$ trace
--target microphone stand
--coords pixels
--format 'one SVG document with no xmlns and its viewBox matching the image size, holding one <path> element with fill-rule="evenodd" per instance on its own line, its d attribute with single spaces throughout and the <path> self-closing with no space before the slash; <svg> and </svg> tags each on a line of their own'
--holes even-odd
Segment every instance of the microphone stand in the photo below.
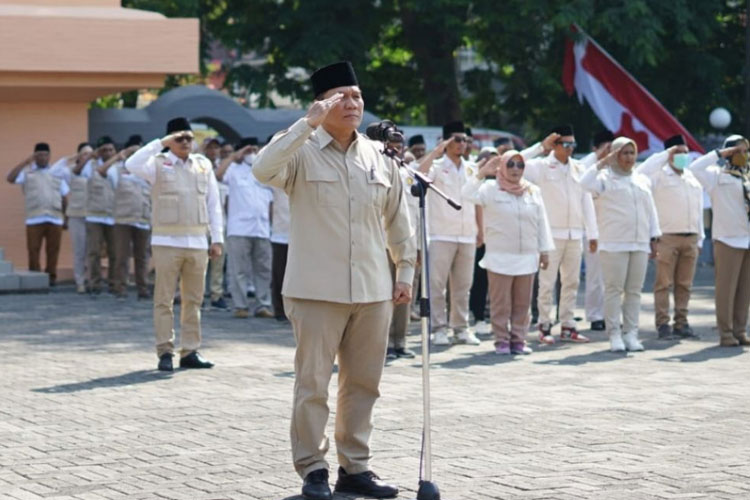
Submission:
<svg viewBox="0 0 750 500">
<path fill-rule="evenodd" d="M 430 317 L 429 256 L 426 222 L 426 196 L 428 188 L 442 198 L 452 207 L 457 210 L 461 210 L 461 205 L 434 186 L 433 182 L 422 173 L 408 168 L 400 158 L 395 150 L 384 146 L 382 153 L 397 162 L 398 166 L 406 169 L 415 181 L 411 186 L 411 194 L 419 198 L 420 218 L 419 236 L 422 246 L 421 271 L 420 315 L 421 325 L 423 400 L 423 433 L 422 448 L 420 458 L 420 479 L 417 500 L 440 500 L 440 494 L 437 484 L 432 481 L 431 420 L 430 415 L 430 379 L 429 375 L 430 357 L 430 341 L 431 321 Z"/>
</svg>

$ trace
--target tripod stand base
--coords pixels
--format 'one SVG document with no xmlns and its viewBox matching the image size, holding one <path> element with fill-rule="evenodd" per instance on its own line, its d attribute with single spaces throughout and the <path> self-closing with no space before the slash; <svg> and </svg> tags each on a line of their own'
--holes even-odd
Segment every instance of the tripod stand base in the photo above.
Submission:
<svg viewBox="0 0 750 500">
<path fill-rule="evenodd" d="M 428 481 L 420 481 L 420 483 L 417 495 L 417 500 L 440 500 L 440 493 L 438 487 L 435 483 Z"/>
</svg>

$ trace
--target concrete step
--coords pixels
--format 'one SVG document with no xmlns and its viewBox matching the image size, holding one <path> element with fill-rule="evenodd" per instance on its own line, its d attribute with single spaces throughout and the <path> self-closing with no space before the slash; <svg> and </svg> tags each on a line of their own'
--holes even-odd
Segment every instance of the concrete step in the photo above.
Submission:
<svg viewBox="0 0 750 500">
<path fill-rule="evenodd" d="M 25 291 L 30 290 L 45 290 L 49 289 L 49 275 L 43 272 L 29 271 L 21 271 L 16 273 L 20 278 L 20 289 Z"/>
<path fill-rule="evenodd" d="M 13 272 L 13 266 L 11 262 L 0 259 L 0 274 L 9 274 Z"/>
<path fill-rule="evenodd" d="M 7 292 L 21 290 L 21 280 L 19 275 L 14 273 L 6 273 L 4 274 L 0 274 L 0 291 Z"/>
</svg>

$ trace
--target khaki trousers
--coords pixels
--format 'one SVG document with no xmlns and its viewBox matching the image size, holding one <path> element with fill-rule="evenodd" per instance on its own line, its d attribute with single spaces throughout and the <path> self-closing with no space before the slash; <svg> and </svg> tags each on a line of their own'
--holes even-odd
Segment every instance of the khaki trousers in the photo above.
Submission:
<svg viewBox="0 0 750 500">
<path fill-rule="evenodd" d="M 559 316 L 562 327 L 575 327 L 574 312 L 580 278 L 580 269 L 583 249 L 581 240 L 554 239 L 555 249 L 549 252 L 549 265 L 547 269 L 539 271 L 539 291 L 538 296 L 539 324 L 551 325 L 554 321 L 552 313 L 553 299 L 553 292 L 559 271 L 561 285 L 559 307 Z"/>
<path fill-rule="evenodd" d="M 138 228 L 134 226 L 122 224 L 114 224 L 113 237 L 115 249 L 115 264 L 114 291 L 118 294 L 125 294 L 127 290 L 127 280 L 129 273 L 129 260 L 132 252 L 134 260 L 134 272 L 137 290 L 139 294 L 144 295 L 148 294 L 147 280 L 148 262 L 148 247 L 151 231 Z"/>
<path fill-rule="evenodd" d="M 585 271 L 585 309 L 587 321 L 591 322 L 604 320 L 604 297 L 605 293 L 599 252 L 594 252 L 584 251 Z"/>
<path fill-rule="evenodd" d="M 229 236 L 227 240 L 229 287 L 235 309 L 249 309 L 249 302 L 247 296 L 247 285 L 251 278 L 255 288 L 255 292 L 258 308 L 271 306 L 270 284 L 271 280 L 271 244 L 269 239 L 257 237 Z M 248 274 L 247 268 L 252 268 L 252 274 Z"/>
<path fill-rule="evenodd" d="M 155 271 L 154 304 L 154 326 L 157 356 L 174 352 L 174 324 L 173 305 L 175 288 L 179 278 L 181 301 L 180 315 L 181 335 L 181 357 L 198 349 L 201 343 L 200 310 L 202 303 L 208 257 L 208 250 L 160 246 L 152 246 L 152 255 Z"/>
<path fill-rule="evenodd" d="M 410 319 L 411 303 L 395 305 L 393 309 L 393 313 L 389 331 L 389 336 L 388 347 L 397 348 L 404 348 L 406 345 L 406 336 Z M 395 283 L 396 275 L 396 267 L 388 253 L 389 266 L 391 271 L 392 278 Z"/>
<path fill-rule="evenodd" d="M 93 291 L 100 291 L 102 286 L 101 259 L 101 254 L 102 244 L 106 245 L 108 273 L 107 280 L 108 286 L 112 291 L 114 283 L 115 263 L 115 256 L 113 236 L 113 226 L 99 223 L 86 222 L 87 241 L 86 243 L 88 259 L 89 285 Z"/>
<path fill-rule="evenodd" d="M 384 366 L 389 326 L 393 307 L 392 301 L 369 303 L 349 304 L 284 297 L 285 311 L 292 324 L 296 341 L 294 398 L 291 422 L 291 441 L 294 466 L 299 475 L 304 478 L 310 471 L 329 468 L 325 458 L 329 445 L 325 430 L 329 414 L 328 399 L 328 387 L 337 355 L 339 367 L 335 438 L 339 464 L 350 474 L 356 474 L 367 470 L 370 457 L 369 439 L 373 427 L 372 412 L 374 404 L 379 395 L 379 384 Z"/>
<path fill-rule="evenodd" d="M 224 250 L 219 257 L 210 257 L 209 262 L 210 262 L 209 269 L 209 290 L 211 302 L 215 302 L 222 298 L 224 290 L 223 286 L 224 280 L 224 267 L 226 259 L 226 253 Z"/>
<path fill-rule="evenodd" d="M 608 334 L 638 332 L 641 295 L 648 264 L 648 253 L 639 251 L 629 252 L 615 252 L 599 251 L 605 286 L 605 320 Z"/>
<path fill-rule="evenodd" d="M 698 245 L 698 235 L 684 236 L 673 234 L 663 234 L 660 239 L 657 246 L 658 256 L 656 264 L 656 273 L 654 286 L 655 322 L 657 329 L 660 325 L 669 324 L 670 288 L 674 289 L 674 326 L 680 328 L 687 325 L 688 305 L 699 252 Z"/>
<path fill-rule="evenodd" d="M 438 331 L 449 325 L 457 333 L 468 328 L 469 324 L 469 295 L 472 283 L 475 252 L 475 243 L 459 243 L 439 241 L 433 241 L 429 243 L 430 261 L 430 287 L 432 332 Z M 450 287 L 450 320 L 448 321 L 448 313 L 446 309 L 446 286 Z"/>
<path fill-rule="evenodd" d="M 714 239 L 715 273 L 715 306 L 717 326 L 722 338 L 741 337 L 746 334 L 748 315 L 748 310 L 750 306 L 750 250 L 734 248 Z"/>
<path fill-rule="evenodd" d="M 84 217 L 68 217 L 68 231 L 71 239 L 73 254 L 73 266 L 75 282 L 77 286 L 81 286 L 85 284 L 86 276 L 86 223 Z"/>
<path fill-rule="evenodd" d="M 527 334 L 530 320 L 530 307 L 533 288 L 534 274 L 514 276 L 494 273 L 487 270 L 488 277 L 490 301 L 490 314 L 496 345 L 501 342 L 523 343 Z"/>
<path fill-rule="evenodd" d="M 45 267 L 45 271 L 49 276 L 49 281 L 50 285 L 55 285 L 56 281 L 56 275 L 62 232 L 62 226 L 49 223 L 26 225 L 28 264 L 30 271 L 41 271 L 41 263 L 40 259 L 42 243 L 44 242 L 46 258 Z"/>
</svg>

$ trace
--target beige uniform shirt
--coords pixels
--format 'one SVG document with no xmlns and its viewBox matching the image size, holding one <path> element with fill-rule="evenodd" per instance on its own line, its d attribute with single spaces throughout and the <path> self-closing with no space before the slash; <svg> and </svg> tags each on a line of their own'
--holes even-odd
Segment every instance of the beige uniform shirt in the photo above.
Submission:
<svg viewBox="0 0 750 500">
<path fill-rule="evenodd" d="M 259 181 L 283 189 L 289 195 L 290 213 L 289 255 L 282 292 L 287 297 L 346 303 L 367 303 L 392 299 L 393 287 L 386 251 L 386 246 L 397 266 L 397 282 L 412 283 L 416 254 L 412 227 L 410 223 L 405 192 L 396 166 L 381 154 L 376 143 L 359 134 L 345 152 L 322 127 L 313 130 L 303 117 L 287 130 L 279 134 L 259 153 L 252 170 Z"/>
</svg>

